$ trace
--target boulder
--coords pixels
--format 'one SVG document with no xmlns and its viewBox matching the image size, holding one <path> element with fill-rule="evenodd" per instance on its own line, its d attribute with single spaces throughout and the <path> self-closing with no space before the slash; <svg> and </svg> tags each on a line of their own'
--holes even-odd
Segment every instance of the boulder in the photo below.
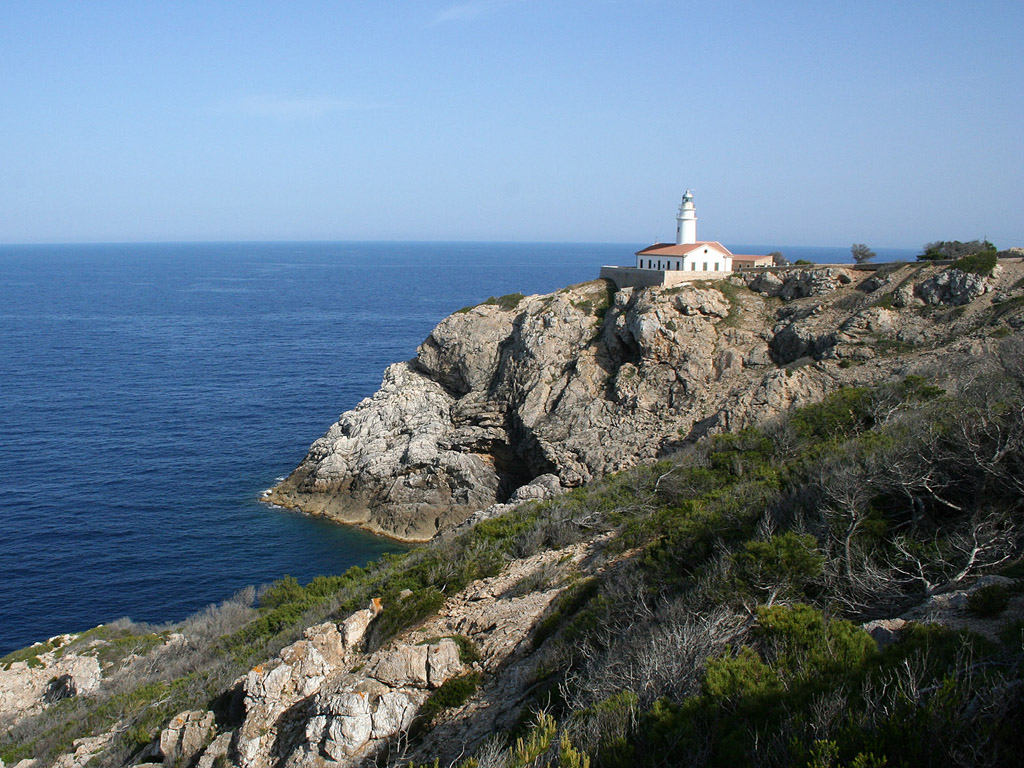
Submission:
<svg viewBox="0 0 1024 768">
<path fill-rule="evenodd" d="M 217 735 L 206 749 L 202 753 L 196 765 L 196 768 L 214 768 L 218 763 L 222 764 L 226 764 L 233 733 L 227 732 Z"/>
<path fill-rule="evenodd" d="M 747 284 L 747 287 L 751 290 L 769 296 L 778 296 L 783 286 L 784 282 L 777 274 L 770 272 L 764 272 L 756 274 Z"/>
<path fill-rule="evenodd" d="M 880 648 L 890 645 L 898 640 L 903 630 L 906 626 L 908 622 L 903 619 L 897 618 L 871 621 L 863 625 L 863 629 L 868 632 Z"/>
<path fill-rule="evenodd" d="M 437 688 L 450 678 L 460 673 L 463 668 L 460 658 L 459 647 L 451 638 L 445 638 L 434 644 L 427 645 L 427 671 L 428 683 L 431 688 Z"/>
<path fill-rule="evenodd" d="M 392 690 L 381 696 L 372 715 L 372 739 L 386 739 L 410 727 L 423 700 L 408 692 Z"/>
<path fill-rule="evenodd" d="M 421 688 L 426 688 L 429 683 L 427 668 L 428 647 L 423 645 L 400 645 L 381 655 L 372 669 L 371 674 L 375 679 L 392 687 L 400 687 L 409 686 Z"/>
<path fill-rule="evenodd" d="M 342 646 L 346 649 L 356 649 L 361 645 L 370 624 L 379 613 L 381 609 L 379 601 L 375 601 L 370 608 L 357 611 L 345 619 L 340 625 L 340 634 Z"/>
<path fill-rule="evenodd" d="M 203 750 L 214 727 L 214 713 L 207 711 L 191 710 L 180 713 L 171 719 L 168 725 L 161 733 L 159 738 L 160 750 L 166 764 L 188 764 Z"/>
<path fill-rule="evenodd" d="M 852 282 L 849 274 L 844 270 L 829 268 L 804 270 L 785 273 L 784 283 L 778 291 L 778 295 L 786 301 L 814 296 L 821 296 L 834 292 L 839 286 Z"/>
<path fill-rule="evenodd" d="M 517 488 L 510 498 L 510 503 L 514 503 L 529 500 L 541 500 L 551 498 L 563 491 L 558 475 L 548 473 L 535 478 L 529 483 Z"/>
<path fill-rule="evenodd" d="M 693 316 L 698 315 L 707 317 L 726 318 L 730 311 L 730 303 L 720 291 L 712 288 L 698 288 L 685 284 L 675 296 L 673 302 L 677 311 L 686 316 Z"/>
<path fill-rule="evenodd" d="M 978 298 L 990 289 L 990 280 L 985 276 L 966 272 L 956 269 L 947 269 L 917 284 L 914 289 L 915 295 L 928 305 L 937 305 L 962 306 Z"/>
</svg>

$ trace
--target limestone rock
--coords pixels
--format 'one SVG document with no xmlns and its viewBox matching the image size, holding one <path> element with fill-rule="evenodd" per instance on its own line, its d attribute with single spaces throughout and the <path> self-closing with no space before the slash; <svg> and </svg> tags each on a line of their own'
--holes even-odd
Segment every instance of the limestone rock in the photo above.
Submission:
<svg viewBox="0 0 1024 768">
<path fill-rule="evenodd" d="M 988 278 L 979 274 L 967 273 L 957 269 L 947 269 L 927 279 L 915 286 L 915 295 L 929 305 L 945 304 L 953 306 L 959 306 L 969 303 L 988 291 L 990 286 Z"/>
<path fill-rule="evenodd" d="M 677 311 L 686 316 L 699 315 L 709 317 L 725 318 L 729 315 L 730 305 L 721 292 L 713 289 L 702 289 L 689 285 L 683 285 L 674 298 L 674 304 Z"/>
<path fill-rule="evenodd" d="M 562 487 L 558 477 L 553 474 L 548 473 L 533 479 L 530 483 L 521 486 L 511 495 L 510 503 L 516 503 L 528 500 L 541 500 L 551 498 L 562 492 Z"/>
<path fill-rule="evenodd" d="M 341 645 L 347 649 L 355 649 L 360 645 L 371 622 L 382 610 L 379 600 L 374 600 L 370 608 L 357 611 L 344 620 L 340 627 Z"/>
<path fill-rule="evenodd" d="M 408 686 L 424 688 L 428 686 L 427 658 L 428 654 L 427 646 L 418 645 L 416 646 L 400 646 L 381 656 L 378 660 L 371 673 L 374 678 L 392 687 Z"/>
<path fill-rule="evenodd" d="M 95 736 L 76 739 L 72 745 L 72 752 L 60 756 L 53 762 L 53 768 L 84 768 L 113 741 L 113 731 Z M 23 760 L 16 764 L 14 768 L 33 768 L 39 762 L 34 760 L 28 761 Z"/>
<path fill-rule="evenodd" d="M 906 626 L 908 622 L 903 619 L 896 618 L 894 619 L 884 619 L 872 621 L 863 625 L 863 629 L 869 633 L 880 648 L 890 645 L 898 640 L 902 631 Z"/>
<path fill-rule="evenodd" d="M 764 272 L 756 275 L 747 285 L 753 291 L 770 296 L 778 296 L 783 286 L 783 281 L 777 274 L 770 272 Z"/>
<path fill-rule="evenodd" d="M 26 661 L 13 662 L 7 669 L 0 667 L 0 722 L 5 721 L 10 724 L 25 716 L 38 712 L 64 698 L 92 693 L 100 686 L 102 679 L 100 664 L 95 655 L 80 655 L 72 652 L 59 654 L 50 651 L 42 652 L 30 662 Z"/>
<path fill-rule="evenodd" d="M 161 733 L 159 738 L 160 750 L 166 764 L 180 762 L 187 765 L 202 751 L 214 727 L 214 713 L 207 711 L 192 710 L 182 712 L 175 716 Z"/>
<path fill-rule="evenodd" d="M 833 292 L 841 285 L 848 284 L 851 280 L 849 273 L 844 270 L 832 268 L 802 270 L 786 273 L 783 284 L 777 294 L 786 301 L 814 296 L 822 296 Z"/>
<path fill-rule="evenodd" d="M 351 650 L 361 641 L 369 622 L 382 610 L 379 601 L 375 600 L 368 609 L 358 611 L 344 621 L 340 629 L 331 621 L 308 628 L 304 633 L 304 638 L 281 650 L 278 662 L 254 667 L 242 680 L 244 719 L 236 735 L 234 747 L 238 763 L 245 768 L 264 768 L 272 764 L 271 754 L 282 735 L 280 728 L 283 716 L 299 703 L 319 694 L 329 680 L 333 680 L 349 663 Z"/>
<path fill-rule="evenodd" d="M 217 735 L 206 749 L 202 753 L 197 763 L 196 768 L 213 768 L 219 761 L 226 762 L 232 738 L 232 733 L 228 732 Z"/>
<path fill-rule="evenodd" d="M 452 640 L 446 637 L 435 644 L 427 645 L 427 661 L 428 683 L 431 688 L 440 687 L 444 682 L 460 673 L 463 667 L 460 657 L 458 645 Z"/>
<path fill-rule="evenodd" d="M 304 739 L 291 764 L 302 765 L 304 759 L 315 764 L 318 757 L 325 757 L 335 761 L 344 761 L 354 756 L 372 752 L 375 744 L 409 728 L 417 711 L 427 696 L 426 691 L 392 688 L 375 679 L 351 674 L 344 674 L 333 679 L 314 699 L 309 717 L 305 722 Z"/>
</svg>

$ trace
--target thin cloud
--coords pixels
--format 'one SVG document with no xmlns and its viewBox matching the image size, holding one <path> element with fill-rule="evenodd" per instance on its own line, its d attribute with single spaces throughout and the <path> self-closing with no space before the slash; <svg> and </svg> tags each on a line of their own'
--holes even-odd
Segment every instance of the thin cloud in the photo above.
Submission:
<svg viewBox="0 0 1024 768">
<path fill-rule="evenodd" d="M 456 21 L 463 21 L 478 17 L 490 11 L 517 1 L 518 0 L 467 0 L 469 1 L 452 5 L 438 12 L 434 17 L 431 23 L 433 25 Z"/>
<path fill-rule="evenodd" d="M 222 111 L 278 120 L 284 122 L 315 120 L 332 113 L 360 111 L 379 108 L 379 105 L 362 103 L 327 97 L 302 97 L 292 98 L 265 96 L 250 96 L 224 105 Z"/>
</svg>

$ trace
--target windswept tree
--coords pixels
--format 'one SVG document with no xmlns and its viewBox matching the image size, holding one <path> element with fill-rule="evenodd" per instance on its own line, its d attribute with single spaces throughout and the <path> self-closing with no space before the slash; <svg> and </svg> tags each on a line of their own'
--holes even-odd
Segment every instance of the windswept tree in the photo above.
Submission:
<svg viewBox="0 0 1024 768">
<path fill-rule="evenodd" d="M 785 257 L 781 251 L 773 251 L 766 255 L 772 258 L 772 266 L 787 266 L 790 264 L 789 260 Z"/>
<path fill-rule="evenodd" d="M 862 264 L 874 259 L 877 254 L 865 244 L 861 243 L 854 243 L 851 247 L 851 254 L 855 263 Z"/>
</svg>

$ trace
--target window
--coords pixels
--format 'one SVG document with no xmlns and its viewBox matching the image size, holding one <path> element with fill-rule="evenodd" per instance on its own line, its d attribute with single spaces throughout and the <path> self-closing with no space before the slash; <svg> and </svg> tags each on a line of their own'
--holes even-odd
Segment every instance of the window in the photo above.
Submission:
<svg viewBox="0 0 1024 768">
<path fill-rule="evenodd" d="M 708 264 L 709 263 L 705 262 L 703 264 L 703 271 L 708 271 Z"/>
<path fill-rule="evenodd" d="M 720 263 L 716 262 L 714 264 L 714 271 L 719 271 L 719 264 Z"/>
</svg>

